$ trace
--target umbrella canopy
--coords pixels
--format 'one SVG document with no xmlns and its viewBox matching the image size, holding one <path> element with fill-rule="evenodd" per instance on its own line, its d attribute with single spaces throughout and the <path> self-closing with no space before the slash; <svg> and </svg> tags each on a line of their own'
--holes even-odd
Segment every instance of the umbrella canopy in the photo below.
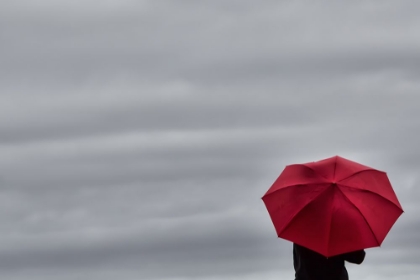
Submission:
<svg viewBox="0 0 420 280">
<path fill-rule="evenodd" d="M 268 211 L 278 236 L 313 250 L 327 257 L 371 247 L 380 246 L 391 228 L 403 211 L 387 176 L 385 172 L 368 167 L 341 157 L 336 156 L 316 162 L 288 165 L 262 198 Z"/>
</svg>

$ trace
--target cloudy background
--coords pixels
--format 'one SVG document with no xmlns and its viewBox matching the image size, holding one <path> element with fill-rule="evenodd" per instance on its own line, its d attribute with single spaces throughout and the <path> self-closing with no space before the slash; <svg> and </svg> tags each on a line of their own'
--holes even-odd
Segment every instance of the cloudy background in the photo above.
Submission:
<svg viewBox="0 0 420 280">
<path fill-rule="evenodd" d="M 0 279 L 65 280 L 69 279 L 112 280 L 116 279 L 185 280 L 293 279 L 291 243 L 278 239 L 261 199 L 286 164 L 311 161 L 337 155 L 386 171 L 405 211 L 380 248 L 367 250 L 367 258 L 361 266 L 347 265 L 351 278 L 363 280 L 418 279 L 420 275 L 419 200 L 420 140 L 420 22 L 418 1 L 314 1 L 128 0 L 85 0 L 59 1 L 1 0 L 0 8 Z"/>
</svg>

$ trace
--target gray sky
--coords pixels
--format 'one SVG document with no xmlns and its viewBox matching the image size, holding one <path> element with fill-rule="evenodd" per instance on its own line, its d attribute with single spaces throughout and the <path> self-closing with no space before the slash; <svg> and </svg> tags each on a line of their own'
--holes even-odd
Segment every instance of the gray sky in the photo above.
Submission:
<svg viewBox="0 0 420 280">
<path fill-rule="evenodd" d="M 184 280 L 293 279 L 291 243 L 278 239 L 261 198 L 287 164 L 311 161 L 338 155 L 387 172 L 405 212 L 392 229 L 381 248 L 369 249 L 363 265 L 347 265 L 351 278 L 363 280 L 418 279 L 420 275 L 419 200 L 420 140 L 420 66 L 419 1 L 282 1 L 156 0 L 56 1 L 2 0 L 0 7 L 0 278 L 12 280 L 122 279 Z"/>
</svg>

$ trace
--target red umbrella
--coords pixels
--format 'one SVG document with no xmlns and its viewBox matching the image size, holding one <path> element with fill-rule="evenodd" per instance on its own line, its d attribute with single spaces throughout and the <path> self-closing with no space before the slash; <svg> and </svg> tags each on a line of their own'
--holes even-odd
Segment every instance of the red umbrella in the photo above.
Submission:
<svg viewBox="0 0 420 280">
<path fill-rule="evenodd" d="M 398 218 L 403 212 L 402 208 L 385 173 L 338 156 L 316 162 L 288 165 L 262 198 L 277 232 L 278 236 L 313 250 L 327 257 L 371 247 L 380 246 L 389 231 Z"/>
</svg>

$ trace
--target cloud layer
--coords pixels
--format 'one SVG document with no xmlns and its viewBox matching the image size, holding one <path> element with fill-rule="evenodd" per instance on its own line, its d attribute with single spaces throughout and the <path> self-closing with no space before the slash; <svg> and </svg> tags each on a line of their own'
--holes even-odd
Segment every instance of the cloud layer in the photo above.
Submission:
<svg viewBox="0 0 420 280">
<path fill-rule="evenodd" d="M 418 213 L 420 154 L 416 144 L 420 142 L 419 81 L 420 40 L 417 34 L 420 27 L 415 1 L 385 1 L 325 3 L 274 1 L 148 1 L 23 1 L 3 1 L 0 5 L 0 203 L 0 277 L 6 279 L 153 279 L 277 279 L 293 277 L 291 243 L 278 239 L 260 198 L 287 164 L 317 160 L 337 154 L 387 172 L 405 211 L 389 234 L 382 247 L 368 250 L 366 262 L 360 266 L 349 266 L 350 276 L 356 279 L 418 279 L 420 272 L 416 260 L 420 259 Z"/>
</svg>

